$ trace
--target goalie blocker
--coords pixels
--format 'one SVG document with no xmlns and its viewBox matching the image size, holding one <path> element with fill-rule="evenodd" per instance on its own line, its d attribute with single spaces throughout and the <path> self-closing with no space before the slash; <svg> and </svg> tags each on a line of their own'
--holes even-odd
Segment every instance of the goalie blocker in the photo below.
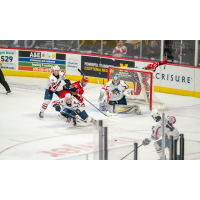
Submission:
<svg viewBox="0 0 200 200">
<path fill-rule="evenodd" d="M 129 87 L 124 81 L 119 79 L 118 75 L 115 75 L 113 79 L 113 81 L 109 81 L 106 85 L 101 88 L 100 92 L 100 96 L 98 100 L 100 102 L 99 105 L 99 109 L 103 111 L 105 111 L 105 106 L 107 106 L 109 112 L 113 113 L 126 114 L 133 114 L 131 113 L 141 114 L 141 111 L 139 106 L 137 105 L 127 105 L 127 102 L 125 97 L 124 92 L 129 89 Z M 107 98 L 107 93 L 110 92 L 110 98 L 108 104 L 106 100 Z M 106 105 L 103 104 L 105 103 Z"/>
</svg>

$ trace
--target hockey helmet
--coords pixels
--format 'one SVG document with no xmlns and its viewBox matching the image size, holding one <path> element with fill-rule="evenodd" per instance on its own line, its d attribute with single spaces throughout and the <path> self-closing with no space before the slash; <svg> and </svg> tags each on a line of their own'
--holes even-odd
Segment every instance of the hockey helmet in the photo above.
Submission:
<svg viewBox="0 0 200 200">
<path fill-rule="evenodd" d="M 68 92 L 65 96 L 65 99 L 71 99 L 72 97 L 73 96 L 69 93 Z"/>
<path fill-rule="evenodd" d="M 60 67 L 57 65 L 55 66 L 53 66 L 53 71 L 58 70 L 60 71 Z"/>
<path fill-rule="evenodd" d="M 167 119 L 170 124 L 172 124 L 176 123 L 176 118 L 173 116 L 167 116 Z"/>
<path fill-rule="evenodd" d="M 152 109 L 151 116 L 154 117 L 156 122 L 160 121 L 161 117 L 160 114 L 159 114 L 157 109 L 154 109 L 153 111 Z"/>
<path fill-rule="evenodd" d="M 86 77 L 84 78 L 82 78 L 81 83 L 83 81 L 87 83 L 89 82 L 88 78 Z"/>
</svg>

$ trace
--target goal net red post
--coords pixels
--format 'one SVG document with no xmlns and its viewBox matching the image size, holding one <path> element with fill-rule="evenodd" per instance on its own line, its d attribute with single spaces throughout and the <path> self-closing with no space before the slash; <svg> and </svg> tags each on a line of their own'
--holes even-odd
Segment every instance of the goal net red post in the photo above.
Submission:
<svg viewBox="0 0 200 200">
<path fill-rule="evenodd" d="M 148 105 L 150 110 L 157 109 L 162 109 L 162 110 L 167 108 L 165 104 L 159 100 L 159 98 L 155 95 L 153 85 L 153 72 L 151 71 L 133 68 L 112 67 L 108 67 L 107 81 L 113 80 L 114 75 L 118 75 L 120 79 L 121 80 L 125 81 L 129 88 L 124 94 L 125 94 L 127 102 L 127 104 L 136 104 L 141 105 L 143 104 Z M 108 95 L 108 102 L 109 100 L 109 93 Z"/>
</svg>

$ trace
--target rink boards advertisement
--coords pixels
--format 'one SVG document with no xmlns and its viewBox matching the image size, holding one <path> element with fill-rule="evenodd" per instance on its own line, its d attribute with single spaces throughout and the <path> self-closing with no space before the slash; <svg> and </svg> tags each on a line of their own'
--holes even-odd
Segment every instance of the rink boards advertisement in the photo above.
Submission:
<svg viewBox="0 0 200 200">
<path fill-rule="evenodd" d="M 71 75 L 76 75 L 80 76 L 80 71 L 79 73 L 78 69 L 81 69 L 81 55 L 77 54 L 66 54 L 66 74 Z"/>
<path fill-rule="evenodd" d="M 17 70 L 17 51 L 15 50 L 8 50 L 0 49 L 0 60 L 2 64 L 2 70 Z"/>
<path fill-rule="evenodd" d="M 5 75 L 11 75 L 27 76 L 25 75 L 31 76 L 31 74 L 26 74 L 26 72 L 33 72 L 33 76 L 38 77 L 46 77 L 46 73 L 43 75 L 34 72 L 46 72 L 51 73 L 53 66 L 58 65 L 62 70 L 66 70 L 66 74 L 73 80 L 77 79 L 81 76 L 77 69 L 81 69 L 85 75 L 89 77 L 91 83 L 96 83 L 98 78 L 103 79 L 107 79 L 107 72 L 109 66 L 119 67 L 136 68 L 141 69 L 148 65 L 152 61 L 134 60 L 128 60 L 109 57 L 108 58 L 94 55 L 85 55 L 77 53 L 60 53 L 51 51 L 27 50 L 4 49 L 0 49 L 0 59 L 2 63 L 2 70 L 5 70 Z M 174 65 L 170 64 L 163 66 L 159 66 L 154 74 L 154 90 L 157 92 L 163 92 L 182 95 L 200 97 L 200 67 L 184 66 Z"/>
<path fill-rule="evenodd" d="M 62 69 L 60 70 L 65 70 L 66 62 L 66 54 L 50 52 L 40 51 L 19 51 L 18 66 L 18 70 L 26 71 L 43 72 L 50 72 L 54 71 L 52 69 L 53 66 L 57 65 Z"/>
<path fill-rule="evenodd" d="M 86 56 L 82 56 L 81 59 L 81 69 L 83 73 L 87 76 L 97 77 L 98 78 L 102 78 L 106 79 L 107 77 L 108 68 L 109 66 L 114 67 L 124 67 L 133 68 L 135 67 L 135 63 L 134 61 L 122 60 L 114 58 L 106 58 L 98 57 Z"/>
</svg>

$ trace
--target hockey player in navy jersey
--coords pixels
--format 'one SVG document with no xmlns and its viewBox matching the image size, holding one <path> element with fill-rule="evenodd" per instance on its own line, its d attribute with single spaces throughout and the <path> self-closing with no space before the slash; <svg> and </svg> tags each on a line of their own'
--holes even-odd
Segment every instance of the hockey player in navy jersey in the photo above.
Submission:
<svg viewBox="0 0 200 200">
<path fill-rule="evenodd" d="M 74 126 L 77 125 L 81 124 L 82 121 L 79 120 L 78 121 L 76 116 L 78 116 L 87 123 L 91 123 L 95 120 L 92 117 L 88 116 L 88 115 L 85 110 L 85 104 L 83 103 L 81 103 L 74 97 L 69 93 L 67 93 L 64 98 L 52 102 L 52 106 L 54 107 L 56 111 L 60 112 L 60 115 L 61 119 L 68 123 L 73 123 Z"/>
<path fill-rule="evenodd" d="M 53 69 L 53 73 L 51 73 L 47 81 L 46 89 L 45 90 L 44 101 L 42 105 L 40 110 L 39 117 L 42 118 L 44 117 L 44 113 L 52 99 L 54 92 L 59 98 L 62 87 L 59 85 L 61 84 L 61 80 L 64 80 L 66 84 L 71 85 L 70 81 L 65 77 L 65 73 L 61 71 L 59 66 L 54 66 Z"/>
<path fill-rule="evenodd" d="M 118 75 L 115 75 L 112 81 L 107 82 L 107 84 L 101 88 L 100 92 L 100 96 L 98 100 L 100 102 L 99 104 L 99 108 L 100 110 L 104 110 L 106 105 L 108 108 L 109 112 L 114 113 L 126 114 L 131 113 L 141 114 L 141 110 L 140 110 L 139 106 L 135 105 L 127 105 L 127 102 L 124 94 L 125 90 L 129 89 L 129 86 L 122 80 L 120 80 Z M 109 91 L 110 95 L 110 96 L 108 104 L 106 104 L 107 94 Z"/>
<path fill-rule="evenodd" d="M 159 157 L 159 160 L 162 160 L 162 139 L 158 139 L 162 136 L 162 122 L 160 114 L 158 112 L 156 109 L 152 111 L 151 115 L 154 120 L 156 123 L 152 128 L 152 133 L 150 138 L 147 138 L 143 140 L 142 144 L 145 146 L 149 144 L 150 144 L 150 142 L 154 140 L 154 146 Z M 169 139 L 172 134 L 174 140 L 178 138 L 179 134 L 179 131 L 174 126 L 176 119 L 174 116 L 167 116 L 165 119 L 165 148 L 169 148 Z"/>
</svg>

